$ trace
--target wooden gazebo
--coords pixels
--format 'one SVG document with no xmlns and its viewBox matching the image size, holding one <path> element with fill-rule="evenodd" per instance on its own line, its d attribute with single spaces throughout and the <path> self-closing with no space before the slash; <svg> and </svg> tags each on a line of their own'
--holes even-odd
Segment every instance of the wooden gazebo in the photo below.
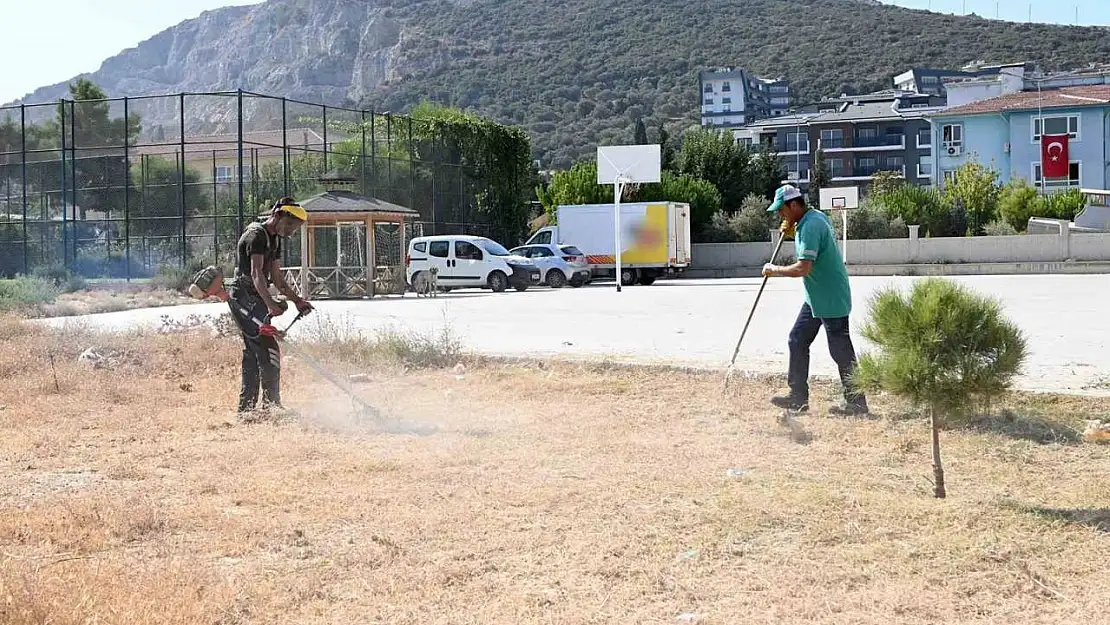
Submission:
<svg viewBox="0 0 1110 625">
<path fill-rule="evenodd" d="M 405 293 L 404 258 L 407 244 L 405 227 L 419 218 L 419 211 L 337 188 L 298 201 L 308 214 L 308 220 L 299 232 L 299 263 L 282 268 L 286 282 L 305 299 L 356 299 L 378 295 Z M 353 183 L 354 179 L 345 179 L 334 174 L 320 180 L 332 184 Z"/>
</svg>

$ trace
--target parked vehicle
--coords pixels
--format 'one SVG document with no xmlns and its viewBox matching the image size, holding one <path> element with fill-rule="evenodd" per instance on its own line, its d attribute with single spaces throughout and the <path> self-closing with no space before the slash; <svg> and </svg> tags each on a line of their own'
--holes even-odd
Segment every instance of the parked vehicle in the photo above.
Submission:
<svg viewBox="0 0 1110 625">
<path fill-rule="evenodd" d="M 458 288 L 488 288 L 496 292 L 503 292 L 510 286 L 519 291 L 524 291 L 530 286 L 540 284 L 541 272 L 532 260 L 512 254 L 498 243 L 488 238 L 468 235 L 439 235 L 413 238 L 409 243 L 405 260 L 407 284 L 415 290 L 419 290 L 429 278 L 429 271 L 434 267 L 437 271 L 437 282 L 440 289 L 447 290 Z"/>
<path fill-rule="evenodd" d="M 541 273 L 540 282 L 554 288 L 561 288 L 568 284 L 576 288 L 586 284 L 591 279 L 591 270 L 584 253 L 573 245 L 538 244 L 520 246 L 512 249 L 509 253 L 531 259 L 537 266 Z"/>
<path fill-rule="evenodd" d="M 691 240 L 689 204 L 673 202 L 642 202 L 621 205 L 621 217 L 622 265 L 620 278 L 623 285 L 639 284 L 650 285 L 660 276 L 680 274 L 690 263 Z M 556 210 L 556 225 L 540 228 L 524 245 L 556 244 L 561 245 L 575 245 L 584 250 L 594 278 L 609 277 L 615 278 L 616 262 L 614 208 L 613 204 L 591 204 L 587 205 L 559 205 Z"/>
</svg>

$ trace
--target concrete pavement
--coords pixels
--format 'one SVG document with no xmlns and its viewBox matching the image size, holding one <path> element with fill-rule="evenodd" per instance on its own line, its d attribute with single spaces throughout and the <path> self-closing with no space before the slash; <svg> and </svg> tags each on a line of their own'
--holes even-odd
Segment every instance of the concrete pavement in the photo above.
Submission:
<svg viewBox="0 0 1110 625">
<path fill-rule="evenodd" d="M 366 301 L 316 301 L 319 314 L 299 322 L 292 336 L 312 331 L 313 324 L 328 319 L 365 331 L 389 325 L 432 333 L 447 325 L 467 349 L 493 355 L 608 358 L 634 362 L 726 368 L 761 279 L 740 279 L 660 281 L 651 286 L 631 286 L 616 294 L 613 285 L 599 284 L 579 289 L 534 288 L 524 293 L 463 290 L 429 299 L 410 294 Z M 1110 300 L 1110 275 L 1091 275 L 1020 275 L 951 277 L 982 293 L 1000 298 L 1006 314 L 1026 332 L 1031 353 L 1017 387 L 1027 390 L 1110 395 L 1110 318 L 1105 311 Z M 736 363 L 746 371 L 784 373 L 787 361 L 786 337 L 803 298 L 801 280 L 772 279 L 766 288 Z M 158 324 L 163 314 L 179 319 L 191 314 L 222 313 L 225 304 L 200 304 L 84 316 L 81 322 L 106 329 Z M 857 333 L 866 312 L 868 297 L 879 287 L 892 284 L 906 289 L 917 277 L 853 277 L 853 334 L 858 352 L 871 347 Z M 811 370 L 814 375 L 833 376 L 836 370 L 822 332 L 813 346 Z M 287 325 L 295 313 L 287 313 L 278 324 Z M 66 323 L 64 319 L 48 320 L 51 324 Z"/>
</svg>

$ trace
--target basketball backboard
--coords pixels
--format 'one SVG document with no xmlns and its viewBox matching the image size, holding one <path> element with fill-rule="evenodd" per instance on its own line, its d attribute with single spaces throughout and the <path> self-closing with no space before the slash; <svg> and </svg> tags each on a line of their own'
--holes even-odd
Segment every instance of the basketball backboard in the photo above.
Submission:
<svg viewBox="0 0 1110 625">
<path fill-rule="evenodd" d="M 859 208 L 859 187 L 831 187 L 831 188 L 820 188 L 820 208 L 823 210 L 850 210 Z"/>
<path fill-rule="evenodd" d="M 661 181 L 661 146 L 657 144 L 640 145 L 597 146 L 597 155 L 598 184 L 614 184 L 618 179 L 623 183 L 655 183 Z"/>
</svg>

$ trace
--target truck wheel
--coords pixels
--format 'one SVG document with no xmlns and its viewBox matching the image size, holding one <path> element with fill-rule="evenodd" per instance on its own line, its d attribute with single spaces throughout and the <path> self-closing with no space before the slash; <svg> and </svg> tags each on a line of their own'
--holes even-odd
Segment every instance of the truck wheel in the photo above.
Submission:
<svg viewBox="0 0 1110 625">
<path fill-rule="evenodd" d="M 546 279 L 547 285 L 552 288 L 563 288 L 568 283 L 565 274 L 560 269 L 554 268 L 547 273 Z"/>
<path fill-rule="evenodd" d="M 656 279 L 655 275 L 647 274 L 642 274 L 639 279 L 639 284 L 641 285 L 648 286 L 654 283 Z"/>
<path fill-rule="evenodd" d="M 629 286 L 635 284 L 639 277 L 639 272 L 634 269 L 622 269 L 620 278 L 622 286 Z"/>
<path fill-rule="evenodd" d="M 497 269 L 489 274 L 487 282 L 493 292 L 501 292 L 505 291 L 508 285 L 507 275 Z"/>
</svg>

